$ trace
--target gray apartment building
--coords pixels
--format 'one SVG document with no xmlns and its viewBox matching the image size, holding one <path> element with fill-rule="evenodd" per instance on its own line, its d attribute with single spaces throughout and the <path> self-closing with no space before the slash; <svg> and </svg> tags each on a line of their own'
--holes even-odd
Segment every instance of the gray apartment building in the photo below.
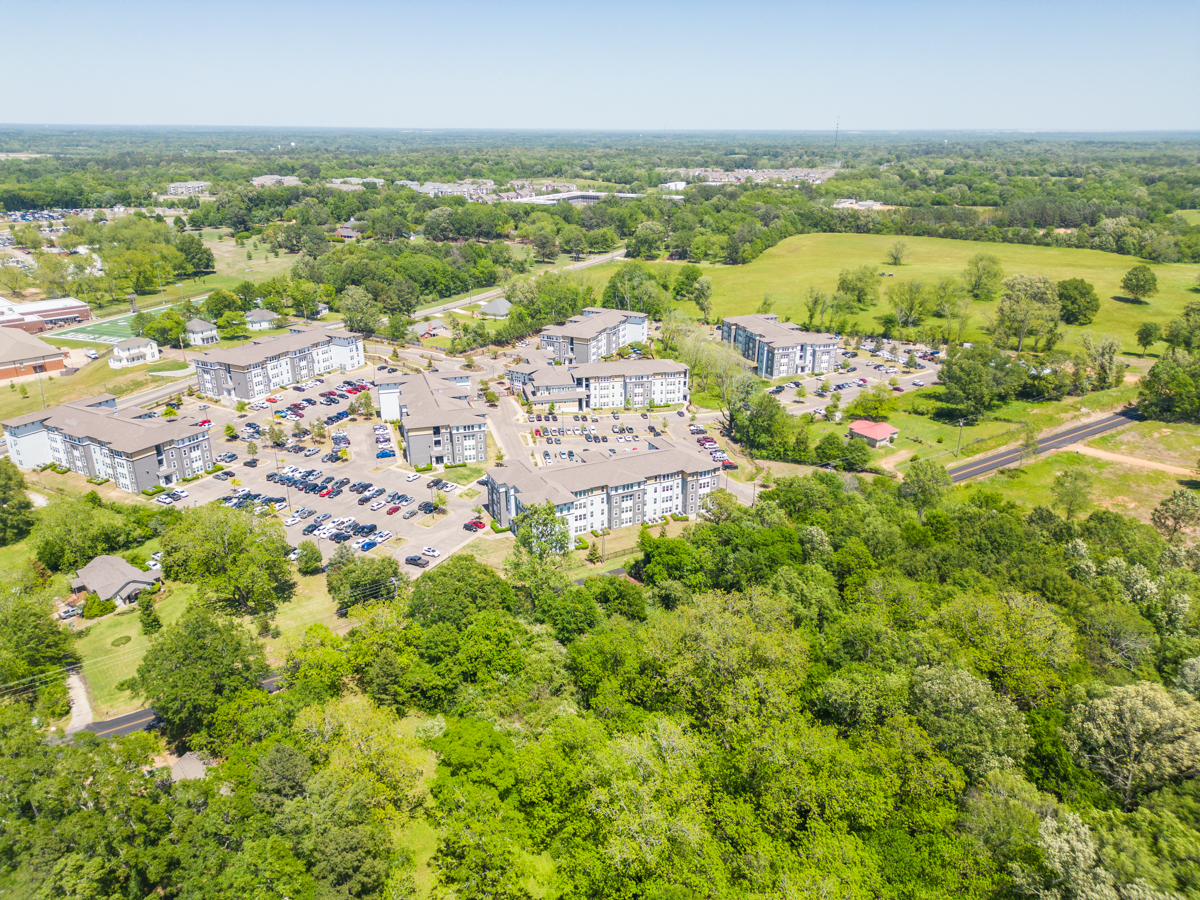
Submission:
<svg viewBox="0 0 1200 900">
<path fill-rule="evenodd" d="M 312 327 L 294 327 L 289 333 L 273 337 L 252 338 L 248 343 L 236 348 L 210 350 L 191 358 L 197 372 L 198 387 L 201 394 L 221 400 L 250 401 L 267 396 L 277 389 L 333 371 L 350 371 L 364 365 L 365 357 L 361 336 L 351 332 Z"/>
<path fill-rule="evenodd" d="M 584 308 L 581 315 L 570 318 L 563 324 L 544 327 L 539 337 L 542 348 L 550 350 L 559 363 L 595 363 L 616 353 L 619 348 L 635 342 L 646 342 L 648 333 L 647 315 L 643 313 L 593 307 Z"/>
<path fill-rule="evenodd" d="M 635 360 L 630 359 L 573 366 L 539 366 L 527 364 L 518 365 L 508 371 L 513 386 L 521 388 L 521 399 L 537 408 L 546 408 L 552 402 L 558 410 L 595 410 L 630 407 L 641 408 L 686 403 L 689 397 L 689 366 L 672 360 L 648 359 Z"/>
<path fill-rule="evenodd" d="M 53 463 L 89 477 L 110 479 L 122 490 L 133 493 L 157 486 L 169 486 L 185 478 L 201 474 L 213 465 L 208 427 L 198 427 L 193 423 L 163 418 L 138 418 L 146 413 L 138 408 L 117 410 L 115 395 L 102 394 L 3 421 L 10 457 L 19 468 L 30 469 Z"/>
<path fill-rule="evenodd" d="M 792 375 L 822 374 L 833 370 L 836 366 L 837 343 L 833 335 L 803 331 L 796 323 L 781 323 L 775 314 L 756 314 L 723 318 L 721 329 L 722 340 L 733 345 L 745 358 L 754 362 L 760 377 L 771 379 Z"/>
<path fill-rule="evenodd" d="M 416 467 L 486 462 L 487 457 L 487 423 L 484 409 L 472 407 L 468 399 L 472 392 L 469 376 L 411 375 L 396 375 L 377 379 L 380 414 L 386 421 L 399 421 L 407 462 Z"/>
<path fill-rule="evenodd" d="M 489 469 L 488 510 L 501 526 L 507 526 L 529 506 L 550 501 L 569 527 L 573 537 L 602 528 L 612 529 L 655 522 L 674 514 L 694 516 L 699 510 L 702 498 L 718 486 L 719 465 L 704 455 L 663 442 L 660 448 L 579 464 L 539 467 L 519 458 L 502 468 Z"/>
</svg>

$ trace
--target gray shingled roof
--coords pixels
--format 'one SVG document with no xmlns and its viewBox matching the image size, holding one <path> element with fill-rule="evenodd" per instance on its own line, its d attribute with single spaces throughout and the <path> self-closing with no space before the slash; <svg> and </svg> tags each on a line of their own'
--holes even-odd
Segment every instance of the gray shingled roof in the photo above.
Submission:
<svg viewBox="0 0 1200 900">
<path fill-rule="evenodd" d="M 108 555 L 102 555 L 96 557 L 85 566 L 78 570 L 77 577 L 72 583 L 72 587 L 76 589 L 84 588 L 90 592 L 97 594 L 101 599 L 126 599 L 157 582 L 159 575 L 138 569 L 120 557 Z"/>
</svg>

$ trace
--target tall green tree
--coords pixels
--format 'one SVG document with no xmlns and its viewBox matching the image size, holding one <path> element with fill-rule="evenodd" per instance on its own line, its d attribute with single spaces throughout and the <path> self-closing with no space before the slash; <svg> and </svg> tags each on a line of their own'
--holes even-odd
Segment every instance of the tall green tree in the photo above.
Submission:
<svg viewBox="0 0 1200 900">
<path fill-rule="evenodd" d="M 268 669 L 262 649 L 239 623 L 222 618 L 204 606 L 192 606 L 177 623 L 164 629 L 143 658 L 130 685 L 134 693 L 147 701 L 163 722 L 163 731 L 172 742 L 179 742 L 205 728 L 221 704 L 243 691 L 256 688 Z"/>
<path fill-rule="evenodd" d="M 1144 264 L 1139 264 L 1130 269 L 1122 278 L 1121 287 L 1128 295 L 1136 300 L 1140 300 L 1158 293 L 1157 276 L 1149 266 Z"/>
<path fill-rule="evenodd" d="M 25 479 L 10 458 L 0 459 L 0 546 L 6 546 L 24 539 L 31 531 L 35 522 L 32 502 L 27 494 Z"/>
</svg>

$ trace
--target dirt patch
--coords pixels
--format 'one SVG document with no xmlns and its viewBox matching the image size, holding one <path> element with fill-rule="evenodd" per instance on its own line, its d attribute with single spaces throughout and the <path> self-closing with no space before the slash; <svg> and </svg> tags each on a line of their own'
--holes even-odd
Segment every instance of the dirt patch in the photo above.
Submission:
<svg viewBox="0 0 1200 900">
<path fill-rule="evenodd" d="M 1101 450 L 1081 444 L 1071 444 L 1059 452 L 1074 452 L 1093 457 L 1132 466 L 1152 469 L 1191 478 L 1197 474 L 1195 470 Z"/>
</svg>

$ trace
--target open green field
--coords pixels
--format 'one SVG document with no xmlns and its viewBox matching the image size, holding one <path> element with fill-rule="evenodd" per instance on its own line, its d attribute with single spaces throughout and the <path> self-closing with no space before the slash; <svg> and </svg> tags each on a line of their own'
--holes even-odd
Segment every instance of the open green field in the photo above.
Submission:
<svg viewBox="0 0 1200 900">
<path fill-rule="evenodd" d="M 1141 323 L 1149 321 L 1164 324 L 1179 313 L 1188 301 L 1200 301 L 1200 264 L 1150 264 L 1158 277 L 1159 293 L 1141 304 L 1123 297 L 1119 284 L 1124 273 L 1142 260 L 1101 251 L 962 241 L 917 237 L 899 238 L 909 246 L 910 260 L 900 268 L 885 264 L 885 251 L 898 239 L 891 236 L 838 234 L 810 234 L 788 238 L 746 266 L 705 266 L 714 284 L 714 316 L 753 314 L 767 293 L 775 299 L 774 311 L 781 319 L 804 320 L 803 295 L 811 285 L 832 293 L 841 270 L 866 265 L 895 276 L 881 279 L 884 288 L 899 279 L 930 281 L 960 274 L 971 256 L 982 252 L 997 256 L 1007 274 L 1025 273 L 1045 275 L 1057 281 L 1078 277 L 1093 283 L 1101 299 L 1101 310 L 1087 330 L 1117 334 L 1127 352 L 1138 352 L 1133 336 Z M 984 337 L 985 315 L 993 315 L 998 302 L 974 304 L 974 318 L 967 330 L 967 339 Z M 586 283 L 602 287 L 620 263 L 584 269 L 576 275 Z M 869 330 L 888 309 L 882 298 L 879 306 L 856 317 L 861 326 Z M 1064 326 L 1070 344 L 1085 327 Z M 682 307 L 693 316 L 697 311 L 691 303 Z M 682 264 L 662 262 L 657 265 L 676 266 Z"/>
<path fill-rule="evenodd" d="M 20 397 L 19 385 L 12 389 L 0 389 L 0 419 L 9 418 L 43 409 L 42 390 L 47 407 L 102 393 L 109 393 L 120 396 L 167 383 L 171 380 L 147 374 L 148 365 L 125 369 L 112 369 L 102 359 L 90 363 L 74 375 L 44 379 L 40 382 L 23 383 L 29 394 L 27 398 Z"/>
<path fill-rule="evenodd" d="M 1170 423 L 1143 421 L 1088 441 L 1088 446 L 1106 451 L 1186 468 L 1196 468 L 1200 455 L 1200 426 L 1186 423 Z"/>
<path fill-rule="evenodd" d="M 1081 467 L 1092 475 L 1091 503 L 1077 515 L 1084 516 L 1097 509 L 1111 510 L 1147 522 L 1158 503 L 1181 486 L 1194 486 L 1196 482 L 1174 474 L 1072 453 L 1060 452 L 1036 459 L 1018 467 L 991 474 L 986 478 L 955 489 L 956 498 L 966 500 L 977 490 L 996 491 L 1004 497 L 1030 509 L 1036 506 L 1051 506 L 1053 498 L 1049 490 L 1057 475 L 1069 467 Z"/>
<path fill-rule="evenodd" d="M 1200 210 L 1179 210 L 1174 214 L 1181 217 L 1190 225 L 1200 225 Z"/>
</svg>

